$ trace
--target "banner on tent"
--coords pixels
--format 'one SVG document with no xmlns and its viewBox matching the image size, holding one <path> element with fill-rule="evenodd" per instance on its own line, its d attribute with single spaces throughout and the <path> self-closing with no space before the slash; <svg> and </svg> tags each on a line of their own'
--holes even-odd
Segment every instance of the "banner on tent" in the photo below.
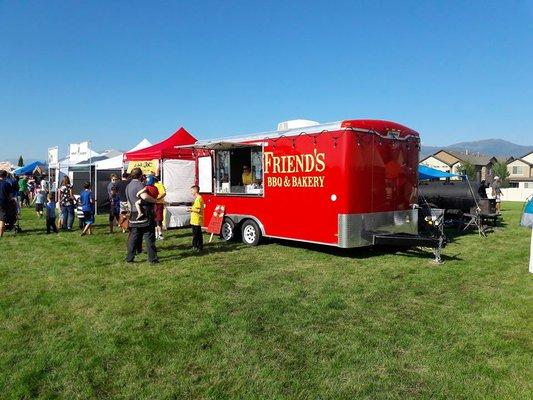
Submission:
<svg viewBox="0 0 533 400">
<path fill-rule="evenodd" d="M 85 142 L 69 144 L 69 159 L 72 164 L 87 160 L 90 156 L 90 144 L 87 140 Z"/>
<path fill-rule="evenodd" d="M 57 145 L 56 147 L 48 148 L 48 165 L 51 166 L 55 166 L 58 164 L 59 156 L 58 158 L 59 152 Z"/>
<path fill-rule="evenodd" d="M 159 161 L 158 159 L 155 159 L 151 160 L 131 161 L 128 166 L 127 172 L 130 173 L 135 168 L 139 168 L 142 170 L 143 174 L 149 174 L 158 175 L 159 173 Z"/>
</svg>

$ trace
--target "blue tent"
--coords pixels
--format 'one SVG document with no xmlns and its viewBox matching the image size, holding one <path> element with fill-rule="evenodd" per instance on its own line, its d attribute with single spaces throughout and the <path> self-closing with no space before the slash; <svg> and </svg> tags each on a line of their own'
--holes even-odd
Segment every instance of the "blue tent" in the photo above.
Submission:
<svg viewBox="0 0 533 400">
<path fill-rule="evenodd" d="M 521 225 L 526 227 L 533 228 L 533 196 L 530 196 L 526 201 L 524 207 L 521 220 Z"/>
<path fill-rule="evenodd" d="M 423 165 L 419 165 L 418 168 L 419 180 L 427 180 L 445 178 L 460 177 L 461 175 L 454 174 L 446 172 L 444 172 L 440 170 L 428 167 Z"/>
<path fill-rule="evenodd" d="M 37 161 L 22 167 L 20 167 L 14 170 L 13 173 L 18 176 L 28 174 L 32 174 L 34 170 L 38 167 L 43 167 L 45 164 L 39 161 Z"/>
</svg>

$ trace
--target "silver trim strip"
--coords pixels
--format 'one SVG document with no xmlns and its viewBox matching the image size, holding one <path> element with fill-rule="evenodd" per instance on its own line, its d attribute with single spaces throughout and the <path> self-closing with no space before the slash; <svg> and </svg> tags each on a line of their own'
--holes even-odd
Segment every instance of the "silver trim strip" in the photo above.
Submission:
<svg viewBox="0 0 533 400">
<path fill-rule="evenodd" d="M 401 233 L 418 234 L 418 213 L 416 209 L 404 210 L 382 212 L 354 214 L 338 214 L 338 246 L 343 248 L 360 247 L 372 245 L 372 233 Z"/>
</svg>

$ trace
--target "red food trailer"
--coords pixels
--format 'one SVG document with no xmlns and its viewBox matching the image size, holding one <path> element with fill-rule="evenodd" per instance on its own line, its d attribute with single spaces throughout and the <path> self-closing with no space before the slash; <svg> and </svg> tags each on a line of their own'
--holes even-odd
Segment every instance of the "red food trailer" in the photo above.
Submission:
<svg viewBox="0 0 533 400">
<path fill-rule="evenodd" d="M 205 226 L 209 224 L 217 206 L 224 206 L 225 213 L 220 233 L 222 239 L 228 241 L 240 236 L 245 244 L 256 245 L 263 237 L 280 238 L 346 248 L 361 247 L 388 241 L 392 242 L 407 238 L 420 246 L 417 226 L 418 212 L 413 207 L 417 200 L 417 172 L 420 141 L 418 132 L 397 123 L 379 120 L 348 120 L 320 125 L 311 121 L 299 120 L 282 123 L 277 131 L 219 140 L 200 141 L 193 145 L 197 160 L 197 179 L 205 204 Z"/>
</svg>

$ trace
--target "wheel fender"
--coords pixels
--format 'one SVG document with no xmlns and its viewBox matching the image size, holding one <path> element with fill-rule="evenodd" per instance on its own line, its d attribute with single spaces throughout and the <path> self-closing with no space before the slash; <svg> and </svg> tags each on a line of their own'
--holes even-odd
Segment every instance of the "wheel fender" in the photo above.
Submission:
<svg viewBox="0 0 533 400">
<path fill-rule="evenodd" d="M 261 231 L 262 236 L 266 236 L 265 228 L 264 227 L 260 220 L 256 217 L 252 215 L 236 214 L 227 214 L 229 215 L 224 216 L 229 218 L 233 221 L 236 226 L 241 224 L 244 220 L 250 219 L 257 223 L 258 226 Z"/>
</svg>

